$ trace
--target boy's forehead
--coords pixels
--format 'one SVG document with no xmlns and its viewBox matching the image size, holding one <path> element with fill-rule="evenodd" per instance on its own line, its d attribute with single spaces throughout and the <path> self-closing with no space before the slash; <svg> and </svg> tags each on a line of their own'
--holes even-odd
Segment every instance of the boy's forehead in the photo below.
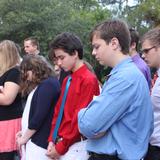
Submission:
<svg viewBox="0 0 160 160">
<path fill-rule="evenodd" d="M 98 38 L 95 34 L 92 38 L 92 43 L 93 43 L 99 39 L 99 36 Z"/>
<path fill-rule="evenodd" d="M 23 44 L 27 44 L 27 45 L 31 44 L 31 40 L 27 40 L 23 42 L 25 43 Z"/>
<path fill-rule="evenodd" d="M 104 40 L 98 35 L 99 36 L 95 35 L 94 35 L 92 39 L 92 45 L 94 45 L 98 43 L 102 43 Z"/>
<path fill-rule="evenodd" d="M 62 49 L 55 49 L 54 52 L 55 58 L 60 56 L 64 56 L 69 54 L 67 53 Z"/>
<path fill-rule="evenodd" d="M 147 39 L 143 41 L 142 46 L 145 47 L 143 46 L 147 47 L 151 45 L 151 42 Z"/>
<path fill-rule="evenodd" d="M 92 41 L 96 39 L 101 39 L 101 38 L 99 33 L 95 33 L 92 38 Z"/>
<path fill-rule="evenodd" d="M 64 50 L 60 48 L 58 49 L 54 49 L 54 53 L 57 54 L 63 54 L 64 52 Z"/>
</svg>

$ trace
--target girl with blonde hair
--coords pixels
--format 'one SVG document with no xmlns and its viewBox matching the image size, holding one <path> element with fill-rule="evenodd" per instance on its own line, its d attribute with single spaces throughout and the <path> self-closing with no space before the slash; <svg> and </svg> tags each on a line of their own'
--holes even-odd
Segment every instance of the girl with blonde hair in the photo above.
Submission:
<svg viewBox="0 0 160 160">
<path fill-rule="evenodd" d="M 20 74 L 19 67 L 18 67 L 20 60 L 20 56 L 17 48 L 14 42 L 9 40 L 5 40 L 0 42 L 0 132 L 0 159 L 3 160 L 13 160 L 17 149 L 16 140 L 15 141 L 16 132 L 20 129 L 20 125 L 22 113 L 23 108 L 22 110 L 21 97 L 19 92 L 20 86 L 19 87 Z"/>
</svg>

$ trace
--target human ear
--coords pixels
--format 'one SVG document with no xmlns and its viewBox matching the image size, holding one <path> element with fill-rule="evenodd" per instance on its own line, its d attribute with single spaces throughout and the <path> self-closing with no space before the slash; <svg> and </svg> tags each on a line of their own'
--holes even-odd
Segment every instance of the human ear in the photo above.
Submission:
<svg viewBox="0 0 160 160">
<path fill-rule="evenodd" d="M 73 56 L 78 57 L 78 51 L 76 49 L 73 53 Z"/>
<path fill-rule="evenodd" d="M 113 37 L 110 42 L 110 43 L 114 50 L 118 49 L 120 45 L 119 44 L 119 40 L 115 37 Z"/>
</svg>

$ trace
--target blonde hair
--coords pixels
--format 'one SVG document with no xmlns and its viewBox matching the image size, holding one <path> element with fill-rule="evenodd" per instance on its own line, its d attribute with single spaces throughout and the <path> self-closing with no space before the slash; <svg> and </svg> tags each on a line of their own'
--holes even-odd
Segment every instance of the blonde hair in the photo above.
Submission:
<svg viewBox="0 0 160 160">
<path fill-rule="evenodd" d="M 1 41 L 0 44 L 0 75 L 1 75 L 11 68 L 15 66 L 20 63 L 20 56 L 17 48 L 15 43 L 13 41 L 9 40 L 3 40 L 5 41 Z"/>
</svg>

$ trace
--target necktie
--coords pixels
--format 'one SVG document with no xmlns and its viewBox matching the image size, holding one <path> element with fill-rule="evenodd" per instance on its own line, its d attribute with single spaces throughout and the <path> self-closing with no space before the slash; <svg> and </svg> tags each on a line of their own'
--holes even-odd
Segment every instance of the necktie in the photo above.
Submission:
<svg viewBox="0 0 160 160">
<path fill-rule="evenodd" d="M 151 81 L 152 85 L 152 89 L 158 77 L 158 73 L 156 71 L 153 76 L 153 79 Z"/>
<path fill-rule="evenodd" d="M 60 108 L 60 109 L 56 123 L 53 134 L 53 139 L 55 143 L 56 141 L 57 136 L 58 132 L 58 128 L 59 129 L 63 114 L 65 103 L 68 91 L 71 81 L 71 77 L 69 76 L 67 81 L 64 93 L 62 100 L 62 102 Z"/>
</svg>

